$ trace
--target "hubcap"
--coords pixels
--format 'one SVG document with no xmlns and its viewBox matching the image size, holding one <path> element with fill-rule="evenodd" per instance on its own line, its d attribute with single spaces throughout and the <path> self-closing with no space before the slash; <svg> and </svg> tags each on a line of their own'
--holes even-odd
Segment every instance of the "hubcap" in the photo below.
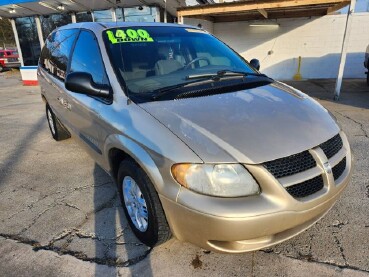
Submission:
<svg viewBox="0 0 369 277">
<path fill-rule="evenodd" d="M 49 125 L 51 130 L 54 135 L 55 133 L 55 128 L 52 116 L 50 111 L 48 108 L 47 112 Z"/>
<path fill-rule="evenodd" d="M 130 218 L 132 222 L 139 231 L 144 232 L 148 229 L 148 218 L 147 205 L 143 195 L 140 189 L 134 179 L 129 176 L 125 176 L 123 180 L 122 186 L 123 196 L 124 202 L 128 212 Z"/>
</svg>

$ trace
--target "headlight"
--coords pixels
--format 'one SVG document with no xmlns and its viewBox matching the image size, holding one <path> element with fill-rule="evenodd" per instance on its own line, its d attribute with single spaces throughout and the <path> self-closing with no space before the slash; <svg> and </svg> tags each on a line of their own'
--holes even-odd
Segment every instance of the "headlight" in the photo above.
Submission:
<svg viewBox="0 0 369 277">
<path fill-rule="evenodd" d="M 260 190 L 259 186 L 249 172 L 240 164 L 176 164 L 172 166 L 172 175 L 179 184 L 187 188 L 202 194 L 223 197 L 238 197 L 258 194 Z"/>
</svg>

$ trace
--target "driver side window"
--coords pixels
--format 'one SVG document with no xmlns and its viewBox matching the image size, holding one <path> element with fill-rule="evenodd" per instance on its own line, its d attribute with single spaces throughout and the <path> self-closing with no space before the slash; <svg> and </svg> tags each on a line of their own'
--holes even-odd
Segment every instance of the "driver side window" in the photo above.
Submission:
<svg viewBox="0 0 369 277">
<path fill-rule="evenodd" d="M 108 79 L 106 74 L 99 47 L 95 35 L 91 32 L 82 30 L 80 33 L 73 52 L 71 61 L 70 72 L 85 72 L 91 74 L 94 82 L 97 84 L 109 85 Z"/>
</svg>

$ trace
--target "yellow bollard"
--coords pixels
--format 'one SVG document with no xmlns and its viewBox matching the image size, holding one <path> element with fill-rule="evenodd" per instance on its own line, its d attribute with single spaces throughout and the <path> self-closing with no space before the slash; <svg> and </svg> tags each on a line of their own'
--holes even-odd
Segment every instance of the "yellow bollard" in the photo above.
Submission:
<svg viewBox="0 0 369 277">
<path fill-rule="evenodd" d="M 299 56 L 298 64 L 298 68 L 297 72 L 293 77 L 294 80 L 298 81 L 302 80 L 302 77 L 300 72 L 301 66 L 301 56 Z"/>
</svg>

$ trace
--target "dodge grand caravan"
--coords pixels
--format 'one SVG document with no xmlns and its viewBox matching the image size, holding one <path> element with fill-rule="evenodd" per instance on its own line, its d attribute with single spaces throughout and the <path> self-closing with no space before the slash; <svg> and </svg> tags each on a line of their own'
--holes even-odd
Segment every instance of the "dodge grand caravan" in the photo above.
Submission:
<svg viewBox="0 0 369 277">
<path fill-rule="evenodd" d="M 259 71 L 230 48 L 209 33 L 191 26 L 154 23 L 80 23 L 64 26 L 51 33 L 47 39 L 40 58 L 38 74 L 43 99 L 46 104 L 46 115 L 52 136 L 57 141 L 73 137 L 80 143 L 99 165 L 109 173 L 116 182 L 124 211 L 132 230 L 143 243 L 152 246 L 162 243 L 172 236 L 195 244 L 205 249 L 231 253 L 250 251 L 270 246 L 290 238 L 302 232 L 326 214 L 346 187 L 350 179 L 352 158 L 348 140 L 330 113 L 314 100 L 298 90 L 270 78 Z"/>
</svg>

